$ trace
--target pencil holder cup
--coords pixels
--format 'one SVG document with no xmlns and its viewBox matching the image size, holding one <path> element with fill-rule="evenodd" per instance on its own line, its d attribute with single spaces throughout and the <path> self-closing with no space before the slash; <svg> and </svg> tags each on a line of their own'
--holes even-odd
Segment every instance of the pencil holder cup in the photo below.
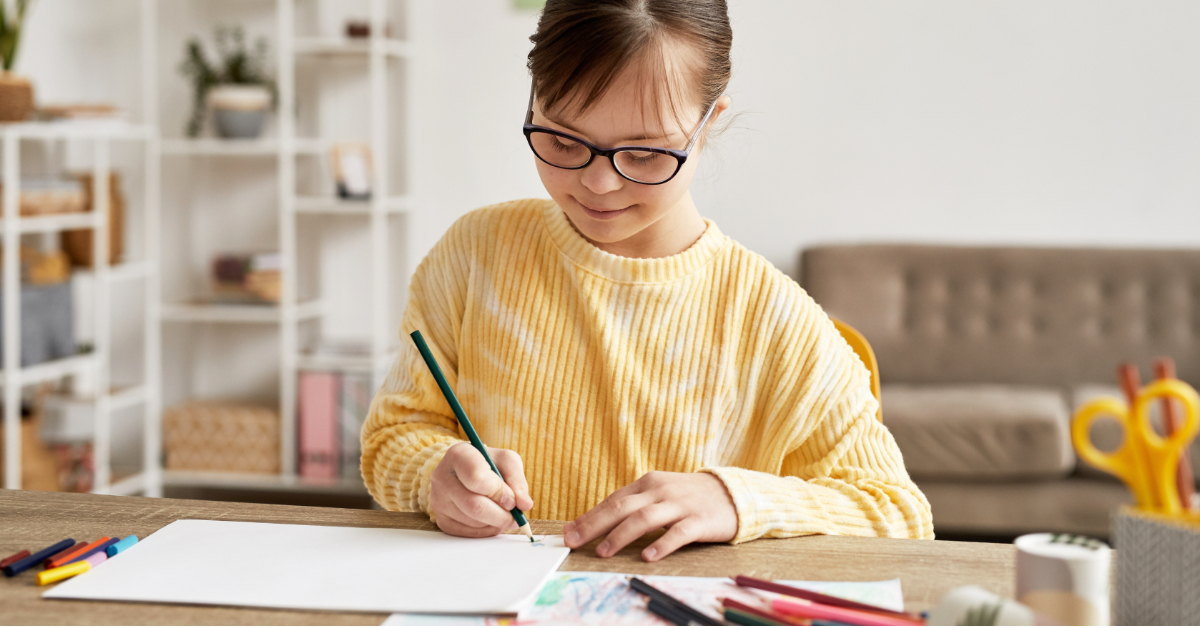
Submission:
<svg viewBox="0 0 1200 628">
<path fill-rule="evenodd" d="M 1121 625 L 1200 625 L 1200 542 L 1200 515 L 1167 516 L 1126 506 L 1114 514 L 1112 529 L 1116 555 L 1115 604 L 1115 623 Z"/>
<path fill-rule="evenodd" d="M 1110 622 L 1110 607 L 1109 586 L 1112 552 L 1108 545 L 1098 540 L 1076 535 L 1040 533 L 1024 535 L 1016 539 L 1017 559 L 1016 597 L 1019 602 L 1029 607 L 1036 614 L 1060 625 L 1108 626 Z"/>
</svg>

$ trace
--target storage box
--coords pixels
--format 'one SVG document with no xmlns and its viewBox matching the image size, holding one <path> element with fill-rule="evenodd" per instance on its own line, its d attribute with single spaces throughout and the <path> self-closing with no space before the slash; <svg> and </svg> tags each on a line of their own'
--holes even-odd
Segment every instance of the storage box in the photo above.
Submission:
<svg viewBox="0 0 1200 628">
<path fill-rule="evenodd" d="M 1114 625 L 1200 625 L 1200 515 L 1170 517 L 1125 506 L 1113 516 L 1113 539 L 1116 550 L 1116 569 Z"/>
<path fill-rule="evenodd" d="M 277 411 L 266 407 L 226 402 L 194 402 L 167 410 L 164 414 L 163 429 L 166 452 L 166 469 L 177 470 L 215 471 L 250 473 L 278 473 L 280 469 L 280 420 Z"/>
</svg>

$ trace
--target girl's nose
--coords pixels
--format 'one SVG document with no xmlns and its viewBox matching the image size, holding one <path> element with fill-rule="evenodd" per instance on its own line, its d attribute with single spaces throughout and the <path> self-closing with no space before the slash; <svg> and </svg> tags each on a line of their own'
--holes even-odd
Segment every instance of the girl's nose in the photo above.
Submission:
<svg viewBox="0 0 1200 628">
<path fill-rule="evenodd" d="M 618 190 L 624 185 L 624 180 L 615 170 L 609 158 L 597 157 L 593 162 L 580 171 L 581 181 L 592 193 L 599 195 Z"/>
</svg>

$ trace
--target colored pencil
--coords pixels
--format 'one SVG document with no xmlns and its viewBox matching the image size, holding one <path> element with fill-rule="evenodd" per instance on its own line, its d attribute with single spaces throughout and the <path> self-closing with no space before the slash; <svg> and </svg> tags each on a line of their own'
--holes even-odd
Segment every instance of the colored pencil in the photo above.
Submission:
<svg viewBox="0 0 1200 628">
<path fill-rule="evenodd" d="M 894 611 L 890 609 L 794 587 L 771 581 L 759 579 L 742 575 L 734 577 L 734 582 L 739 586 L 767 591 L 781 594 L 831 606 L 857 610 L 890 616 L 900 620 L 920 622 L 922 618 L 913 614 Z"/>
<path fill-rule="evenodd" d="M 740 611 L 752 613 L 783 625 L 808 625 L 812 622 L 810 620 L 784 616 L 767 609 L 758 608 L 731 598 L 723 598 L 721 601 L 723 607 L 736 609 Z"/>
<path fill-rule="evenodd" d="M 0 569 L 9 565 L 21 559 L 29 556 L 31 552 L 28 550 L 22 550 L 0 561 Z"/>
<path fill-rule="evenodd" d="M 726 606 L 723 610 L 723 617 L 728 621 L 741 626 L 781 626 L 792 625 L 787 623 L 778 622 L 757 614 Z"/>
<path fill-rule="evenodd" d="M 771 602 L 772 609 L 781 614 L 806 618 L 816 621 L 835 621 L 867 626 L 924 626 L 924 622 L 897 618 L 892 614 L 884 614 L 822 604 L 801 599 L 778 598 Z"/>
<path fill-rule="evenodd" d="M 410 335 L 460 424 L 472 444 L 482 455 L 493 471 L 503 480 L 503 476 L 497 468 L 462 407 L 457 397 L 445 378 L 437 362 L 423 338 L 419 330 L 414 330 Z M 521 510 L 514 506 L 510 511 L 520 530 L 534 543 L 534 539 L 528 521 Z"/>
<path fill-rule="evenodd" d="M 1176 482 L 1183 510 L 1193 510 L 1196 487 L 1189 453 L 1190 447 L 1182 451 L 1178 465 Z M 1173 398 L 1164 398 L 1162 402 L 1165 432 L 1168 437 L 1183 427 L 1183 419 L 1179 413 L 1179 407 Z M 1162 357 L 1155 360 L 1154 364 L 1155 374 L 1158 379 L 1176 379 L 1175 363 L 1171 357 Z"/>
<path fill-rule="evenodd" d="M 81 549 L 87 545 L 87 542 L 78 542 L 73 546 L 62 551 L 48 558 L 44 561 L 43 566 L 46 569 L 52 568 L 51 567 L 50 563 L 77 550 Z"/>
<path fill-rule="evenodd" d="M 55 544 L 45 548 L 24 558 L 18 560 L 2 568 L 5 576 L 12 577 L 42 562 L 48 557 L 52 556 L 75 544 L 75 539 L 68 538 Z"/>
<path fill-rule="evenodd" d="M 48 565 L 51 568 L 59 567 L 76 561 L 89 555 L 94 549 L 103 545 L 112 538 L 105 536 L 79 549 L 73 551 L 59 558 L 50 561 Z"/>
<path fill-rule="evenodd" d="M 687 618 L 701 625 L 710 626 L 722 625 L 719 621 L 703 613 L 662 591 L 650 585 L 639 578 L 634 577 L 629 580 L 629 584 L 634 590 L 662 603 L 669 605 L 683 613 Z"/>
<path fill-rule="evenodd" d="M 647 609 L 651 612 L 673 625 L 682 626 L 689 626 L 695 623 L 677 608 L 654 599 L 648 601 Z"/>
</svg>

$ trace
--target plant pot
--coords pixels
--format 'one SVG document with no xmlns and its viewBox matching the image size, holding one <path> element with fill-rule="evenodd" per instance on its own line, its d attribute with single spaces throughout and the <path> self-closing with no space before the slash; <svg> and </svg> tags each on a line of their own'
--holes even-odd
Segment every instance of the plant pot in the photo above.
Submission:
<svg viewBox="0 0 1200 628">
<path fill-rule="evenodd" d="M 33 93 L 33 86 L 27 79 L 8 72 L 0 72 L 0 122 L 18 122 L 26 120 L 34 108 Z"/>
<path fill-rule="evenodd" d="M 225 84 L 214 87 L 208 92 L 207 101 L 213 112 L 214 122 L 217 133 L 221 138 L 252 139 L 261 135 L 271 104 L 271 93 L 265 86 L 255 85 Z"/>
</svg>

